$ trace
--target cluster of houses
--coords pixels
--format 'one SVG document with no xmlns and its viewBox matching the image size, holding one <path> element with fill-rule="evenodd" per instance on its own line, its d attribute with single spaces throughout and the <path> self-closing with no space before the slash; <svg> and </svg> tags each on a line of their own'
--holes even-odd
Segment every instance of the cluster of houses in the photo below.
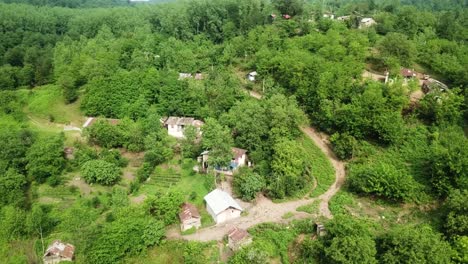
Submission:
<svg viewBox="0 0 468 264">
<path fill-rule="evenodd" d="M 359 25 L 358 27 L 359 29 L 368 28 L 378 23 L 372 18 L 370 17 L 362 17 L 359 21 Z M 339 21 L 343 21 L 343 22 L 351 19 L 351 16 L 349 15 L 345 15 L 347 16 L 342 16 L 336 17 L 336 20 Z M 331 13 L 324 13 L 323 16 L 325 18 L 332 19 L 330 20 L 335 20 L 335 15 Z"/>
<path fill-rule="evenodd" d="M 217 225 L 240 217 L 243 210 L 241 206 L 226 192 L 219 189 L 215 189 L 204 197 L 206 204 L 206 209 Z M 201 217 L 197 208 L 193 205 L 189 203 L 184 203 L 181 207 L 179 217 L 181 225 L 180 227 L 183 232 L 193 228 L 197 229 L 201 227 Z M 227 234 L 229 247 L 234 251 L 252 242 L 252 238 L 246 230 L 236 227 L 231 228 Z"/>
<path fill-rule="evenodd" d="M 401 78 L 402 76 L 405 82 L 409 80 L 415 79 L 419 80 L 419 83 L 421 86 L 422 91 L 426 94 L 431 92 L 437 89 L 441 91 L 445 91 L 448 90 L 448 86 L 441 82 L 437 80 L 432 78 L 428 75 L 426 74 L 422 74 L 417 72 L 412 69 L 405 68 L 401 68 L 400 72 Z M 385 70 L 384 77 L 385 75 L 384 83 L 392 83 L 392 81 L 389 77 L 389 72 Z"/>
</svg>

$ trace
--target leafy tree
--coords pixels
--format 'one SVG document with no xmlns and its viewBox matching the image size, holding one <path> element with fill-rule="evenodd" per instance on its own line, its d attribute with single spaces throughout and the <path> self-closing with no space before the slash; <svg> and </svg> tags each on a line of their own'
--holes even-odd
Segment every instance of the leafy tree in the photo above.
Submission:
<svg viewBox="0 0 468 264">
<path fill-rule="evenodd" d="M 145 144 L 146 150 L 144 158 L 145 162 L 149 164 L 154 167 L 170 159 L 173 155 L 173 151 L 169 143 L 170 143 L 169 139 L 165 136 L 160 138 L 158 134 L 152 133 L 147 136 L 145 140 Z"/>
<path fill-rule="evenodd" d="M 409 67 L 413 64 L 417 53 L 416 47 L 413 42 L 409 40 L 407 36 L 400 33 L 389 33 L 384 37 L 378 45 L 379 50 L 383 58 L 395 57 L 399 60 L 400 64 Z"/>
<path fill-rule="evenodd" d="M 27 130 L 4 130 L 0 129 L 0 172 L 6 172 L 8 168 L 12 168 L 17 170 L 22 173 L 26 173 L 25 168 L 27 161 L 26 157 L 28 149 L 30 148 L 34 141 L 35 137 L 31 131 Z"/>
<path fill-rule="evenodd" d="M 231 264 L 261 264 L 268 263 L 269 257 L 268 259 L 268 254 L 260 249 L 258 249 L 254 247 L 246 247 L 237 252 L 234 256 L 230 258 L 228 263 Z"/>
<path fill-rule="evenodd" d="M 109 163 L 112 163 L 120 167 L 126 167 L 128 163 L 128 160 L 122 157 L 122 156 L 119 150 L 113 149 L 102 149 L 98 156 L 99 158 L 100 159 Z"/>
<path fill-rule="evenodd" d="M 295 141 L 285 140 L 276 144 L 273 148 L 274 153 L 272 162 L 271 163 L 272 174 L 268 180 L 268 187 L 273 197 L 280 198 L 293 195 L 307 186 L 311 182 L 312 178 L 310 167 L 307 160 L 303 159 L 305 158 L 304 149 Z"/>
<path fill-rule="evenodd" d="M 292 16 L 299 15 L 301 15 L 304 10 L 304 1 L 302 0 L 273 0 L 272 3 L 277 10 L 282 14 L 288 14 Z"/>
<path fill-rule="evenodd" d="M 205 124 L 202 128 L 203 135 L 202 142 L 202 147 L 205 149 L 210 151 L 208 161 L 213 167 L 224 167 L 228 166 L 232 156 L 231 148 L 233 144 L 231 135 L 228 129 L 220 124 L 216 120 L 212 118 L 208 118 Z"/>
<path fill-rule="evenodd" d="M 269 124 L 265 107 L 261 105 L 261 103 L 256 100 L 247 100 L 245 101 L 241 101 L 237 103 L 230 109 L 228 113 L 222 116 L 221 120 L 231 128 L 236 145 L 241 146 L 249 151 L 249 157 L 255 162 L 265 160 L 267 155 L 263 152 L 269 148 L 268 140 Z"/>
<path fill-rule="evenodd" d="M 129 205 L 129 201 L 126 190 L 122 188 L 114 186 L 112 189 L 111 198 L 111 204 L 114 208 L 118 208 L 125 207 Z"/>
<path fill-rule="evenodd" d="M 201 264 L 209 262 L 206 255 L 203 252 L 206 247 L 207 246 L 199 242 L 192 241 L 188 241 L 185 245 L 183 253 L 184 261 L 184 263 L 191 264 Z"/>
<path fill-rule="evenodd" d="M 468 147 L 467 140 L 462 131 L 456 127 L 450 127 L 445 129 L 444 129 L 434 135 L 435 137 L 431 145 L 432 153 L 427 161 L 429 178 L 433 188 L 438 195 L 445 196 L 454 188 L 459 189 L 466 189 L 468 186 Z"/>
<path fill-rule="evenodd" d="M 159 245 L 164 237 L 165 232 L 163 223 L 155 220 L 145 214 L 141 210 L 130 208 L 123 210 L 117 215 L 115 220 L 108 224 L 104 225 L 102 229 L 96 229 L 89 240 L 89 244 L 84 252 L 86 252 L 86 262 L 97 263 L 115 263 L 120 261 L 126 256 L 133 256 L 138 254 L 145 250 L 148 246 Z"/>
<path fill-rule="evenodd" d="M 44 244 L 44 237 L 51 231 L 55 224 L 52 218 L 50 217 L 48 208 L 38 204 L 34 204 L 26 219 L 26 227 L 30 234 L 35 235 L 41 239 L 42 249 L 45 250 L 47 245 Z"/>
<path fill-rule="evenodd" d="M 26 157 L 28 164 L 25 166 L 28 172 L 28 176 L 32 179 L 38 182 L 44 182 L 47 178 L 55 176 L 55 177 L 60 176 L 65 165 L 65 161 L 63 149 L 64 135 L 60 134 L 55 136 L 49 137 L 39 138 L 31 147 L 28 151 Z"/>
<path fill-rule="evenodd" d="M 25 176 L 19 173 L 15 169 L 11 168 L 3 175 L 0 175 L 0 192 L 2 195 L 0 198 L 0 207 L 4 205 L 12 205 L 16 207 L 21 207 L 25 205 L 25 198 L 26 180 Z"/>
<path fill-rule="evenodd" d="M 19 239 L 26 234 L 25 222 L 26 220 L 26 213 L 21 209 L 9 205 L 0 209 L 0 223 L 2 227 L 0 230 L 0 241 L 11 241 Z"/>
<path fill-rule="evenodd" d="M 377 263 L 376 257 L 376 253 L 377 253 L 374 240 L 370 237 L 364 236 L 347 236 L 343 237 L 336 237 L 332 239 L 329 247 L 325 248 L 325 253 L 329 263 Z"/>
<path fill-rule="evenodd" d="M 421 117 L 440 126 L 445 126 L 456 125 L 460 123 L 463 116 L 463 110 L 462 108 L 464 101 L 463 97 L 458 89 L 455 89 L 448 92 L 441 92 L 436 90 L 428 94 L 422 99 L 420 107 L 418 111 Z"/>
<path fill-rule="evenodd" d="M 349 159 L 353 157 L 356 148 L 358 143 L 356 139 L 352 136 L 347 133 L 335 133 L 330 137 L 330 141 L 332 144 L 334 153 L 341 159 Z"/>
<path fill-rule="evenodd" d="M 446 212 L 445 221 L 445 232 L 448 236 L 453 237 L 457 235 L 460 236 L 468 236 L 468 190 L 456 190 L 452 191 L 447 199 L 444 204 Z"/>
<path fill-rule="evenodd" d="M 458 251 L 456 253 L 456 254 L 453 258 L 454 261 L 460 263 L 464 263 L 468 262 L 468 236 L 462 236 L 460 237 L 456 237 L 453 246 L 454 250 Z"/>
<path fill-rule="evenodd" d="M 101 160 L 92 160 L 83 164 L 81 168 L 81 173 L 85 180 L 89 183 L 97 183 L 105 185 L 111 185 L 115 183 L 119 180 L 121 175 L 121 171 L 119 167 L 114 164 Z"/>
<path fill-rule="evenodd" d="M 111 124 L 107 121 L 103 119 L 99 119 L 91 126 L 85 129 L 85 134 L 87 137 L 89 142 L 95 144 L 108 148 L 110 148 L 122 146 L 122 138 L 121 131 L 115 126 Z"/>
<path fill-rule="evenodd" d="M 351 166 L 348 181 L 351 189 L 360 193 L 375 194 L 392 200 L 401 201 L 407 201 L 415 199 L 415 196 L 418 184 L 417 183 L 404 168 L 398 168 L 394 165 L 383 161 L 377 162 L 370 162 L 367 164 L 357 165 Z"/>
<path fill-rule="evenodd" d="M 249 201 L 255 198 L 256 194 L 264 189 L 266 186 L 265 178 L 249 169 L 245 168 L 241 168 L 234 178 L 233 183 L 236 190 L 241 196 L 243 200 Z"/>
<path fill-rule="evenodd" d="M 199 155 L 200 154 L 200 150 L 198 134 L 197 128 L 193 126 L 186 126 L 184 129 L 184 134 L 185 138 L 183 140 L 181 145 L 182 155 L 187 158 L 193 158 Z"/>
<path fill-rule="evenodd" d="M 388 234 L 383 237 L 379 244 L 379 263 L 449 263 L 450 263 L 451 254 L 452 250 L 449 244 L 441 239 L 440 235 L 436 233 L 429 227 L 424 225 L 418 226 L 404 226 L 393 230 Z"/>
<path fill-rule="evenodd" d="M 149 197 L 145 201 L 145 207 L 148 212 L 159 220 L 165 223 L 165 225 L 169 225 L 174 223 L 177 221 L 177 217 L 180 209 L 180 206 L 183 202 L 183 197 L 181 193 L 174 191 L 170 191 L 165 194 L 158 193 L 153 197 Z"/>
</svg>

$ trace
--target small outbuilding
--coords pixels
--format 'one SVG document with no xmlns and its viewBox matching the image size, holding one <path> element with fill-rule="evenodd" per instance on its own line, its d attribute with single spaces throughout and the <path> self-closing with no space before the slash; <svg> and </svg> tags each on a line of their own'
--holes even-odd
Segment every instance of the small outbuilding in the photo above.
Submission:
<svg viewBox="0 0 468 264">
<path fill-rule="evenodd" d="M 247 79 L 250 81 L 254 82 L 256 79 L 257 73 L 258 72 L 254 71 L 247 74 Z"/>
<path fill-rule="evenodd" d="M 218 224 L 240 217 L 241 213 L 243 210 L 239 204 L 226 192 L 219 189 L 215 189 L 204 197 L 204 199 L 206 202 L 206 207 L 209 214 L 213 217 L 214 221 Z"/>
<path fill-rule="evenodd" d="M 327 233 L 324 225 L 320 223 L 316 223 L 316 233 L 318 237 L 327 235 L 325 234 Z"/>
<path fill-rule="evenodd" d="M 47 249 L 43 257 L 43 260 L 44 264 L 54 264 L 58 263 L 62 261 L 73 261 L 74 257 L 74 252 L 75 248 L 73 245 L 61 242 L 60 240 L 55 240 Z"/>
<path fill-rule="evenodd" d="M 181 212 L 179 213 L 179 217 L 181 224 L 181 231 L 185 231 L 190 229 L 194 227 L 197 229 L 202 226 L 201 225 L 201 218 L 198 209 L 192 204 L 188 203 L 184 203 L 181 207 Z"/>
<path fill-rule="evenodd" d="M 252 238 L 251 236 L 246 230 L 238 228 L 239 227 L 235 227 L 230 230 L 229 231 L 227 235 L 228 237 L 228 244 L 230 249 L 231 247 L 231 250 L 235 251 L 251 243 L 252 243 Z"/>
</svg>

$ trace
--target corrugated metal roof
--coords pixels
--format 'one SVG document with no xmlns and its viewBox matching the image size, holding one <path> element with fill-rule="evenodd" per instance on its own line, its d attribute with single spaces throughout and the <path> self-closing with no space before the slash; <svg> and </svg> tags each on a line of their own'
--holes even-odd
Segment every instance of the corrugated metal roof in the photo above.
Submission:
<svg viewBox="0 0 468 264">
<path fill-rule="evenodd" d="M 216 215 L 229 208 L 234 208 L 242 211 L 243 210 L 237 202 L 227 193 L 219 189 L 215 189 L 204 197 L 204 199 L 209 207 L 211 208 Z"/>
</svg>

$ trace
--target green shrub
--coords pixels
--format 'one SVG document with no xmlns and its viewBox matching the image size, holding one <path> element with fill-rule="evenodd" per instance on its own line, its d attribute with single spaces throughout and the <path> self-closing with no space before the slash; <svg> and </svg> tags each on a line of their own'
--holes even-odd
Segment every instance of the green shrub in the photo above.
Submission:
<svg viewBox="0 0 468 264">
<path fill-rule="evenodd" d="M 92 160 L 85 163 L 81 168 L 81 173 L 86 182 L 91 183 L 97 183 L 105 185 L 111 185 L 115 183 L 119 180 L 121 176 L 121 169 L 114 164 L 105 161 L 99 160 Z"/>
<path fill-rule="evenodd" d="M 394 165 L 381 161 L 380 162 L 376 162 L 364 164 L 356 164 L 351 167 L 348 179 L 350 189 L 359 193 L 372 194 L 392 200 L 397 201 L 410 201 L 415 199 L 418 184 L 409 174 L 405 168 L 398 168 Z"/>
</svg>

